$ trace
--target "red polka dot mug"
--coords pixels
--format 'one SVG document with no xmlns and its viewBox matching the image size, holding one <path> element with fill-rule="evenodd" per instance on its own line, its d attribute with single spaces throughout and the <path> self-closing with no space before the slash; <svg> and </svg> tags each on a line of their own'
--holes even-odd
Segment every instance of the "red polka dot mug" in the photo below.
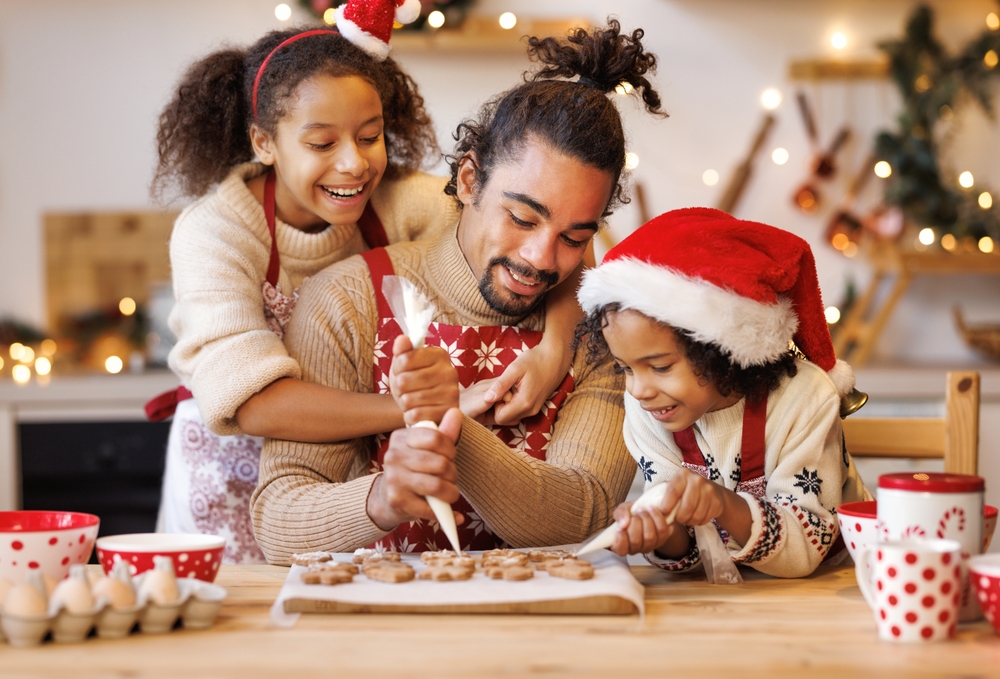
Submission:
<svg viewBox="0 0 1000 679">
<path fill-rule="evenodd" d="M 958 619 L 963 573 L 960 544 L 954 540 L 933 539 L 890 541 L 871 546 L 862 551 L 856 565 L 856 575 L 861 592 L 872 610 L 880 639 L 895 642 L 928 642 L 948 639 L 953 636 Z"/>
</svg>

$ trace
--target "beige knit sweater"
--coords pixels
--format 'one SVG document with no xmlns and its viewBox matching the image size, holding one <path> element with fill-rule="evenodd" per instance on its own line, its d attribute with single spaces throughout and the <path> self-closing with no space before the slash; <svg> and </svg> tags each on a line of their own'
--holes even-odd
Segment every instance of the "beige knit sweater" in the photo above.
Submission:
<svg viewBox="0 0 1000 679">
<path fill-rule="evenodd" d="M 457 447 L 458 487 L 494 533 L 516 547 L 575 543 L 610 524 L 615 506 L 625 498 L 636 468 L 620 436 L 623 422 L 623 379 L 607 364 L 588 366 L 581 350 L 574 360 L 576 387 L 561 407 L 544 463 L 511 449 L 476 421 L 465 418 Z M 256 538 L 270 563 L 287 564 L 292 553 L 320 550 L 342 552 L 362 547 L 386 535 L 368 517 L 365 504 L 376 475 L 367 472 L 374 437 L 333 444 L 309 444 L 267 439 L 261 457 L 259 482 L 250 504 Z M 371 278 L 362 257 L 352 257 L 319 273 L 304 284 L 285 339 L 291 357 L 301 364 L 303 379 L 368 394 L 373 391 L 373 366 L 378 317 Z M 435 322 L 462 325 L 515 325 L 542 331 L 544 322 L 542 310 L 522 319 L 500 316 L 485 304 L 452 229 L 434 240 L 400 244 L 387 248 L 397 274 L 411 279 L 439 310 Z M 352 470 L 362 470 L 360 476 L 352 479 Z"/>
<path fill-rule="evenodd" d="M 169 357 L 169 365 L 185 386 L 192 390 L 204 420 L 214 432 L 225 435 L 241 433 L 235 419 L 236 410 L 254 394 L 281 377 L 300 377 L 299 366 L 265 322 L 261 288 L 268 267 L 271 239 L 262 207 L 245 183 L 268 169 L 259 163 L 249 163 L 236 168 L 214 191 L 185 209 L 178 218 L 171 237 L 170 250 L 175 300 L 168 324 L 178 340 Z M 383 224 L 390 242 L 408 241 L 438 234 L 453 223 L 457 213 L 452 199 L 442 193 L 446 178 L 415 172 L 402 179 L 381 182 L 371 201 Z M 306 233 L 276 219 L 276 235 L 280 257 L 279 290 L 290 296 L 306 278 L 337 261 L 365 250 L 364 242 L 356 225 L 331 226 L 318 233 Z"/>
</svg>

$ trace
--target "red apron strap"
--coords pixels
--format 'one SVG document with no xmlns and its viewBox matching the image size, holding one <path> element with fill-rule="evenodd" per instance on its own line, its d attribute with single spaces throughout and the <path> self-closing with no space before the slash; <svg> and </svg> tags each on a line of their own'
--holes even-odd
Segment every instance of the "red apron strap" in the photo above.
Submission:
<svg viewBox="0 0 1000 679">
<path fill-rule="evenodd" d="M 364 240 L 369 249 L 383 248 L 389 245 L 388 238 L 383 225 L 380 219 L 376 213 L 370 201 L 366 205 L 361 218 L 358 220 L 357 225 Z"/>
<path fill-rule="evenodd" d="M 703 455 L 699 447 L 692 426 L 685 429 L 673 433 L 674 439 L 682 453 L 684 463 L 695 466 L 706 466 Z"/>
<path fill-rule="evenodd" d="M 277 287 L 280 268 L 280 261 L 276 239 L 275 214 L 275 171 L 270 169 L 265 180 L 264 195 L 264 211 L 271 239 L 271 247 L 266 279 L 273 287 Z"/>
<path fill-rule="evenodd" d="M 765 434 L 767 403 L 767 394 L 765 393 L 760 400 L 752 402 L 745 400 L 741 446 L 741 480 L 748 481 L 764 476 L 766 451 L 765 450 Z"/>
<path fill-rule="evenodd" d="M 380 247 L 360 253 L 369 268 L 374 287 L 380 319 L 393 318 L 393 313 L 382 291 L 383 277 L 395 274 L 392 263 L 385 249 Z"/>
<path fill-rule="evenodd" d="M 144 409 L 148 420 L 152 422 L 158 422 L 166 419 L 174 415 L 178 403 L 186 399 L 194 398 L 192 392 L 184 386 L 180 386 L 175 389 L 160 394 L 149 401 L 145 404 Z"/>
</svg>

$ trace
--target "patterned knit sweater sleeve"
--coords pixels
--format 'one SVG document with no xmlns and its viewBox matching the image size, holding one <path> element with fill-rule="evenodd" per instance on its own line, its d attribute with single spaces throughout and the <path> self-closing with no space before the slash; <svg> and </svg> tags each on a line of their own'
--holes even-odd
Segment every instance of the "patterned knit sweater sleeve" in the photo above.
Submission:
<svg viewBox="0 0 1000 679">
<path fill-rule="evenodd" d="M 369 518 L 366 508 L 368 495 L 377 474 L 365 474 L 372 438 L 327 444 L 313 444 L 267 439 L 262 449 L 258 485 L 251 499 L 251 516 L 257 541 L 270 564 L 287 564 L 292 553 L 312 551 L 346 552 L 369 544 L 386 535 Z M 330 267 L 309 279 L 302 287 L 299 301 L 285 336 L 291 357 L 302 365 L 304 380 L 357 392 L 372 393 L 372 361 L 377 322 L 372 283 L 362 258 L 354 257 Z"/>
</svg>

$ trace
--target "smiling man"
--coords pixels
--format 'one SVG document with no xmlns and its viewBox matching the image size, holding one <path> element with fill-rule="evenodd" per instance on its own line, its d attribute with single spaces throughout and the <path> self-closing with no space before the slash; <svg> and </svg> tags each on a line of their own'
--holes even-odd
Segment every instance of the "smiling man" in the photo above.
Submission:
<svg viewBox="0 0 1000 679">
<path fill-rule="evenodd" d="M 462 124 L 447 191 L 462 207 L 458 224 L 433 241 L 398 244 L 340 262 L 304 283 L 285 341 L 307 380 L 362 392 L 393 393 L 411 423 L 427 412 L 446 413 L 438 431 L 413 427 L 377 437 L 327 444 L 267 440 L 251 511 L 258 542 L 271 563 L 287 563 L 291 553 L 318 550 L 343 552 L 374 545 L 403 552 L 448 548 L 424 496 L 432 495 L 454 504 L 463 550 L 579 542 L 611 522 L 613 509 L 626 496 L 635 468 L 621 437 L 623 382 L 608 363 L 592 366 L 580 351 L 565 379 L 539 414 L 508 426 L 497 426 L 487 413 L 464 416 L 457 410 L 459 386 L 468 394 L 498 375 L 520 352 L 537 344 L 544 328 L 545 295 L 575 271 L 607 212 L 621 201 L 625 145 L 620 116 L 607 96 L 621 80 L 628 80 L 654 113 L 660 102 L 643 75 L 653 63 L 634 36 L 621 36 L 615 23 L 609 29 L 576 35 L 575 50 L 554 50 L 555 41 L 540 41 L 531 48 L 547 66 L 538 76 L 580 77 L 579 83 L 536 77 L 486 104 L 477 119 Z M 382 293 L 385 275 L 408 278 L 436 308 L 424 349 L 410 350 Z"/>
</svg>

